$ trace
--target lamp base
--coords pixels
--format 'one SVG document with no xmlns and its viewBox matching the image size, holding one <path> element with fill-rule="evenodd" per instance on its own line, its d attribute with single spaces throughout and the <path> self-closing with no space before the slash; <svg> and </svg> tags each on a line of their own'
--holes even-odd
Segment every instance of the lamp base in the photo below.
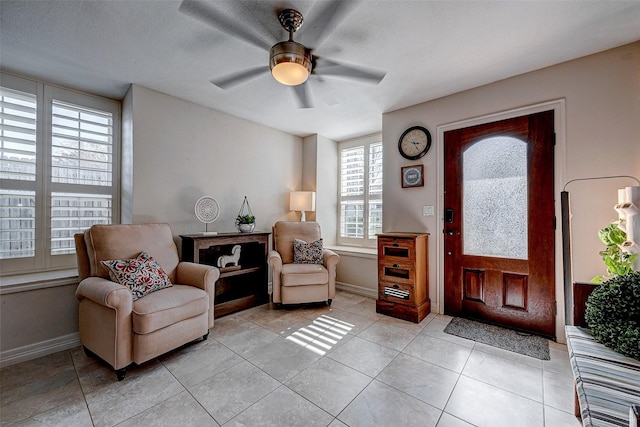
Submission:
<svg viewBox="0 0 640 427">
<path fill-rule="evenodd" d="M 301 222 L 305 222 L 306 220 L 305 211 L 301 211 Z"/>
</svg>

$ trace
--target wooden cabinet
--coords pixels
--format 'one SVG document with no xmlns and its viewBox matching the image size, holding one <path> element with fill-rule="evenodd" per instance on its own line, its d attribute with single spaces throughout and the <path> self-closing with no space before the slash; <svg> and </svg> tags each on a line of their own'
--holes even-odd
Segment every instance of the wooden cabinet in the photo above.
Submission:
<svg viewBox="0 0 640 427">
<path fill-rule="evenodd" d="M 418 323 L 430 312 L 430 300 L 428 294 L 428 233 L 404 233 L 395 232 L 378 234 L 378 299 L 376 303 L 376 312 Z"/>
<path fill-rule="evenodd" d="M 181 235 L 182 241 L 182 260 L 215 266 L 220 269 L 220 277 L 216 283 L 214 314 L 216 318 L 248 308 L 269 302 L 268 287 L 268 270 L 266 262 L 269 232 L 236 233 L 221 233 L 211 236 L 199 234 Z M 231 265 L 236 261 L 231 257 L 226 267 L 218 267 L 218 261 L 223 256 L 232 257 L 236 245 L 240 247 L 239 257 L 236 265 Z"/>
</svg>

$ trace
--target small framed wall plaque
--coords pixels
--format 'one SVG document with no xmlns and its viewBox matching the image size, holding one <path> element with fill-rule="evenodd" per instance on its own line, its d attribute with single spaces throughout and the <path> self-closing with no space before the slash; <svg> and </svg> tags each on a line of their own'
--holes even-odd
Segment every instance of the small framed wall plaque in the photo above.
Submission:
<svg viewBox="0 0 640 427">
<path fill-rule="evenodd" d="M 408 166 L 401 168 L 401 178 L 402 188 L 420 187 L 424 187 L 424 167 L 422 163 L 418 165 Z"/>
</svg>

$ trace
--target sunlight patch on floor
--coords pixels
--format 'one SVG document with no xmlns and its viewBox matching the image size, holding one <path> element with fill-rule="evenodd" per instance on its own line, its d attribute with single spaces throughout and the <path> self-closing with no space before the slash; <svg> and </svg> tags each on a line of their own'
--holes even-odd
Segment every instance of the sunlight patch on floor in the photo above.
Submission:
<svg viewBox="0 0 640 427">
<path fill-rule="evenodd" d="M 344 337 L 347 333 L 353 329 L 355 325 L 347 323 L 329 316 L 322 315 L 317 318 L 309 325 L 300 328 L 295 332 L 286 338 L 286 339 L 304 347 L 320 355 L 324 355 Z"/>
</svg>

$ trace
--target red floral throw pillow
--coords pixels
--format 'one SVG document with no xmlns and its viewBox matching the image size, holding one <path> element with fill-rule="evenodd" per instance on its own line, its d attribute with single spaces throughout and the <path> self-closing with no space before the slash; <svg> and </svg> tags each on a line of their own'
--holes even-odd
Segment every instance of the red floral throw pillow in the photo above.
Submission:
<svg viewBox="0 0 640 427">
<path fill-rule="evenodd" d="M 305 264 L 323 264 L 323 242 L 321 238 L 312 242 L 308 242 L 298 239 L 294 239 L 294 263 Z"/>
<path fill-rule="evenodd" d="M 171 287 L 172 285 L 168 276 L 158 263 L 146 252 L 141 252 L 135 259 L 111 260 L 101 261 L 102 265 L 108 270 L 111 280 L 125 286 L 131 290 L 134 301 L 148 294 L 164 288 Z"/>
</svg>

